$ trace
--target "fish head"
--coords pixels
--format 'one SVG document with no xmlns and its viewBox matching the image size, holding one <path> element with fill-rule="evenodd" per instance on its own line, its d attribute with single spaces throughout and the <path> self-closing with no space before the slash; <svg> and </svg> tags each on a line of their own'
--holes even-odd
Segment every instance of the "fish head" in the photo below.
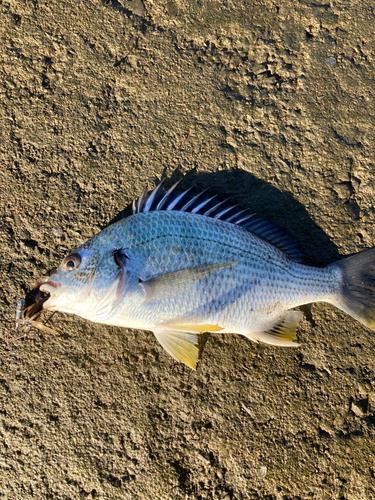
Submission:
<svg viewBox="0 0 375 500">
<path fill-rule="evenodd" d="M 75 314 L 96 321 L 100 321 L 100 315 L 112 310 L 115 303 L 119 301 L 118 293 L 124 281 L 124 266 L 118 266 L 123 263 L 115 255 L 113 245 L 98 245 L 91 240 L 63 259 L 61 263 L 49 277 L 47 281 L 40 285 L 40 290 L 50 295 L 43 305 L 43 309 L 51 311 L 57 311 Z"/>
</svg>

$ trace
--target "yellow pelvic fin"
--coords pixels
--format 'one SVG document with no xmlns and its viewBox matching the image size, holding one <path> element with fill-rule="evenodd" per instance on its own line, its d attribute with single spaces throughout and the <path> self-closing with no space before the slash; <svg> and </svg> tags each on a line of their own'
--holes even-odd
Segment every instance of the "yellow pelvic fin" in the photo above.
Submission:
<svg viewBox="0 0 375 500">
<path fill-rule="evenodd" d="M 155 336 L 166 351 L 174 358 L 178 361 L 184 363 L 195 371 L 198 360 L 199 351 L 196 345 L 198 340 L 196 335 L 192 333 L 188 333 L 180 332 L 159 330 L 154 332 Z"/>
<path fill-rule="evenodd" d="M 297 347 L 300 345 L 295 342 L 296 338 L 296 329 L 300 320 L 304 317 L 301 311 L 287 311 L 282 317 L 278 319 L 276 324 L 264 332 L 252 332 L 246 335 L 246 336 L 252 340 L 272 345 L 291 347 Z"/>
<path fill-rule="evenodd" d="M 204 333 L 205 332 L 217 332 L 223 330 L 223 328 L 217 325 L 208 324 L 186 323 L 179 322 L 172 322 L 164 323 L 161 325 L 165 328 L 177 331 L 186 332 Z"/>
<path fill-rule="evenodd" d="M 186 291 L 188 287 L 198 282 L 203 278 L 215 272 L 232 266 L 238 264 L 238 262 L 225 262 L 185 268 L 180 270 L 167 273 L 140 282 L 146 293 L 144 301 L 146 301 L 160 297 L 161 298 L 173 298 L 177 294 Z"/>
</svg>

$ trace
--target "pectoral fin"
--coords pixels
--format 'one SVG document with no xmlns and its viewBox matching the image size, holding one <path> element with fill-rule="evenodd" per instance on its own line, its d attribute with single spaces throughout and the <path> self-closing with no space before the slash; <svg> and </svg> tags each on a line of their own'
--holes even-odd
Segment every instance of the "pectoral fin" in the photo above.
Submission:
<svg viewBox="0 0 375 500">
<path fill-rule="evenodd" d="M 297 347 L 300 345 L 295 342 L 296 338 L 296 329 L 300 320 L 304 317 L 301 311 L 287 311 L 282 317 L 278 319 L 277 323 L 269 329 L 262 332 L 252 332 L 245 336 L 254 341 L 278 346 Z"/>
<path fill-rule="evenodd" d="M 198 360 L 199 351 L 196 345 L 198 341 L 196 334 L 163 330 L 153 332 L 160 343 L 169 354 L 178 361 L 184 363 L 195 371 Z"/>
<path fill-rule="evenodd" d="M 107 292 L 96 306 L 96 317 L 101 316 L 105 318 L 109 316 L 118 306 L 124 297 L 126 290 L 128 275 L 126 271 L 121 269 L 118 273 L 115 279 L 107 291 Z"/>
<path fill-rule="evenodd" d="M 95 314 L 96 318 L 102 317 L 107 318 L 110 313 L 112 309 L 112 304 L 117 300 L 118 292 L 118 286 L 119 282 L 116 278 L 100 301 L 96 304 Z"/>
<path fill-rule="evenodd" d="M 167 273 L 139 282 L 146 292 L 144 302 L 148 301 L 152 299 L 161 298 L 173 298 L 174 296 L 182 291 L 186 291 L 188 287 L 214 272 L 236 265 L 239 262 L 225 262 L 185 268 L 180 270 Z"/>
</svg>

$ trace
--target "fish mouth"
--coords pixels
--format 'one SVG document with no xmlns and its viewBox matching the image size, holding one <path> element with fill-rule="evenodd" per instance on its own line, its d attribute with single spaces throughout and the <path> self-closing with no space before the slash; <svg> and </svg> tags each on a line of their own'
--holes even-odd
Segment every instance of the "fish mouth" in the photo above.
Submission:
<svg viewBox="0 0 375 500">
<path fill-rule="evenodd" d="M 62 286 L 61 283 L 56 282 L 52 281 L 46 281 L 46 282 L 39 286 L 39 290 L 41 291 L 49 294 L 49 296 L 45 302 L 43 304 L 43 309 L 49 309 L 55 306 L 51 303 L 51 299 L 53 299 L 53 297 L 56 291 Z"/>
</svg>

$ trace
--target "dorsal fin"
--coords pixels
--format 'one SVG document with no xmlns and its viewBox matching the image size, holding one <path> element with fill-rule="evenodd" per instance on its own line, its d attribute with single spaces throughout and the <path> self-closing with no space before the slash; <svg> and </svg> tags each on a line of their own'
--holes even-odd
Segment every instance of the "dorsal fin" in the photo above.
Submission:
<svg viewBox="0 0 375 500">
<path fill-rule="evenodd" d="M 195 213 L 227 222 L 240 226 L 253 233 L 280 249 L 289 257 L 299 262 L 303 262 L 305 258 L 305 252 L 287 230 L 281 227 L 276 223 L 268 219 L 256 217 L 247 210 L 244 210 L 237 205 L 232 205 L 228 200 L 220 201 L 218 195 L 212 196 L 208 195 L 206 190 L 196 195 L 192 187 L 183 192 L 179 187 L 180 181 L 176 183 L 166 192 L 163 188 L 164 181 L 162 181 L 148 195 L 146 187 L 143 191 L 138 201 L 133 200 L 133 214 L 144 212 L 170 210 L 174 210 Z"/>
</svg>

